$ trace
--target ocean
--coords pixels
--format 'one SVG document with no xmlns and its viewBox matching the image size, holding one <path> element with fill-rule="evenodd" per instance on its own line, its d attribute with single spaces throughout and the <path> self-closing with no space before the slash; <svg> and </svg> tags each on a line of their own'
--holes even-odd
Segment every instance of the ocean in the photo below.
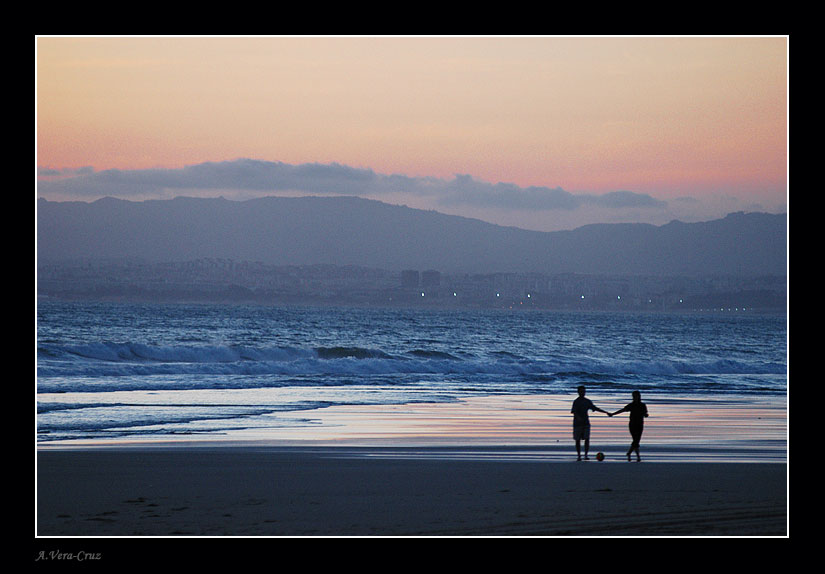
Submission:
<svg viewBox="0 0 825 574">
<path fill-rule="evenodd" d="M 93 303 L 40 300 L 36 309 L 36 442 L 42 445 L 71 441 L 123 441 L 188 436 L 208 438 L 251 429 L 263 432 L 288 428 L 293 436 L 318 425 L 318 413 L 336 407 L 453 404 L 485 397 L 573 397 L 578 384 L 587 386 L 588 395 L 623 405 L 637 389 L 646 397 L 724 401 L 732 396 L 783 403 L 787 394 L 787 316 L 730 310 L 700 313 L 567 312 L 528 310 L 452 310 L 401 308 L 278 307 L 258 305 Z"/>
</svg>

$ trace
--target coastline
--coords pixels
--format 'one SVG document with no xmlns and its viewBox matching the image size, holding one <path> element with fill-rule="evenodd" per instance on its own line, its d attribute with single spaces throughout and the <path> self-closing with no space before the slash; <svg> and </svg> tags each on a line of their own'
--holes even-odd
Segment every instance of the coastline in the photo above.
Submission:
<svg viewBox="0 0 825 574">
<path fill-rule="evenodd" d="M 685 399 L 656 402 L 642 442 L 642 463 L 628 462 L 624 456 L 628 441 L 626 420 L 595 419 L 589 461 L 576 462 L 570 426 L 568 397 L 529 398 L 508 396 L 469 400 L 454 404 L 420 404 L 391 407 L 353 406 L 322 409 L 309 428 L 230 433 L 217 437 L 182 436 L 143 441 L 43 444 L 37 446 L 36 537 L 58 537 L 535 537 L 685 537 L 735 536 L 782 537 L 788 535 L 787 414 L 784 401 L 748 397 L 721 401 Z M 602 463 L 593 457 L 600 450 L 607 455 Z M 597 405 L 613 408 L 612 402 L 602 398 Z"/>
<path fill-rule="evenodd" d="M 472 396 L 455 402 L 376 405 L 339 405 L 307 411 L 278 412 L 270 418 L 248 419 L 245 426 L 220 432 L 165 434 L 146 433 L 95 439 L 38 442 L 37 449 L 44 451 L 73 449 L 163 447 L 295 447 L 446 448 L 483 447 L 488 449 L 522 447 L 530 449 L 534 458 L 546 461 L 567 461 L 573 452 L 570 406 L 574 397 L 567 395 L 504 395 Z M 650 394 L 643 397 L 651 409 L 642 440 L 642 455 L 647 462 L 787 462 L 787 399 L 783 396 L 712 396 L 695 398 Z M 627 414 L 611 418 L 595 413 L 591 415 L 591 454 L 601 451 L 611 460 L 622 460 L 630 441 Z M 615 410 L 627 404 L 626 397 L 594 395 L 590 396 L 597 405 L 607 410 Z"/>
</svg>

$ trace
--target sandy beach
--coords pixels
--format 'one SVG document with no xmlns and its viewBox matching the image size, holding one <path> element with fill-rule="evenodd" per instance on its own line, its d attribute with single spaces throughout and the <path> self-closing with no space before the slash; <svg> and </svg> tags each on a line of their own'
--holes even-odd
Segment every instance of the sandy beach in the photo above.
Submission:
<svg viewBox="0 0 825 574">
<path fill-rule="evenodd" d="M 771 463 L 629 463 L 625 461 L 549 462 L 525 456 L 525 449 L 498 449 L 497 454 L 485 456 L 485 449 L 277 448 L 143 448 L 60 450 L 38 453 L 37 534 L 43 536 L 601 536 L 787 536 L 787 496 L 786 465 Z"/>
<path fill-rule="evenodd" d="M 568 397 L 529 398 L 508 396 L 475 399 L 451 404 L 423 404 L 392 407 L 356 406 L 321 409 L 305 424 L 213 435 L 166 437 L 142 441 L 86 441 L 39 445 L 36 454 L 36 537 L 132 537 L 505 536 L 788 536 L 787 414 L 784 402 L 752 399 L 658 401 L 642 442 L 642 463 L 628 462 L 624 455 L 629 439 L 625 420 L 594 418 L 589 461 L 577 462 L 570 427 Z M 598 451 L 606 453 L 604 462 L 594 460 Z"/>
</svg>

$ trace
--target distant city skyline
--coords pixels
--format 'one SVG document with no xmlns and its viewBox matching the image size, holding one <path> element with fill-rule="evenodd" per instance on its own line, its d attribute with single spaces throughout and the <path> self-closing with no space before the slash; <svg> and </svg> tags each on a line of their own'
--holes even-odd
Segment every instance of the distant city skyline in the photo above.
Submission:
<svg viewBox="0 0 825 574">
<path fill-rule="evenodd" d="M 50 199 L 90 201 L 106 195 L 136 200 L 184 195 L 241 199 L 264 195 L 355 195 L 540 231 L 571 229 L 587 223 L 705 221 L 736 211 L 787 211 L 788 37 L 36 37 L 36 135 L 37 195 Z"/>
</svg>

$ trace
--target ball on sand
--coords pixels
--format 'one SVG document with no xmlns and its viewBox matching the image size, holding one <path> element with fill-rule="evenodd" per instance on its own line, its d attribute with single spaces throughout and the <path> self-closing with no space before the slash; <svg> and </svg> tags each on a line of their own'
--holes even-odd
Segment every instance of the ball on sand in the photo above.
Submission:
<svg viewBox="0 0 825 574">
<path fill-rule="evenodd" d="M 602 452 L 598 452 L 596 456 L 596 458 L 598 461 L 602 461 L 604 459 L 604 455 Z"/>
</svg>

